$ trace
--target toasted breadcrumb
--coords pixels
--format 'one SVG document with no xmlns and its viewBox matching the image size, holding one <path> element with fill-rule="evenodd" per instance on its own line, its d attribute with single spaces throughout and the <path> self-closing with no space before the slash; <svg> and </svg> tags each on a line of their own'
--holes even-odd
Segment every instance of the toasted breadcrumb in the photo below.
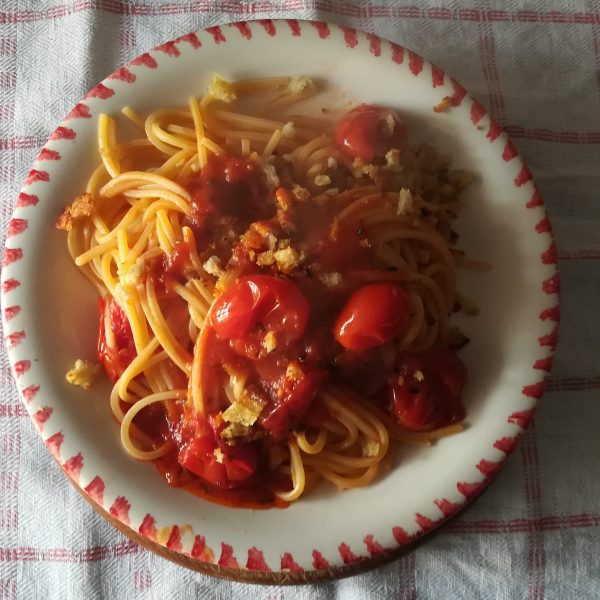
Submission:
<svg viewBox="0 0 600 600">
<path fill-rule="evenodd" d="M 77 359 L 74 364 L 73 368 L 66 373 L 66 381 L 72 385 L 79 386 L 87 390 L 94 382 L 99 372 L 100 365 L 81 359 Z"/>
<path fill-rule="evenodd" d="M 296 135 L 296 131 L 294 123 L 291 121 L 289 121 L 282 127 L 281 131 L 282 137 L 286 138 L 290 138 Z"/>
<path fill-rule="evenodd" d="M 221 449 L 217 447 L 217 448 L 214 449 L 213 454 L 215 457 L 217 462 L 221 464 L 223 463 L 224 459 L 224 454 Z"/>
<path fill-rule="evenodd" d="M 338 272 L 333 272 L 331 273 L 324 273 L 319 276 L 320 281 L 327 287 L 332 288 L 337 286 L 341 284 L 342 280 L 342 275 Z"/>
<path fill-rule="evenodd" d="M 71 204 L 66 206 L 61 214 L 58 218 L 55 224 L 58 229 L 69 231 L 72 229 L 74 221 L 90 216 L 93 211 L 93 200 L 91 194 L 85 193 L 76 197 Z"/>
<path fill-rule="evenodd" d="M 448 96 L 444 96 L 441 101 L 433 107 L 433 111 L 439 113 L 448 111 L 451 108 L 452 104 L 452 99 Z"/>
<path fill-rule="evenodd" d="M 366 457 L 372 457 L 377 456 L 380 450 L 380 445 L 378 442 L 371 440 L 364 446 L 364 450 L 363 452 Z"/>
<path fill-rule="evenodd" d="M 398 203 L 396 211 L 398 215 L 407 215 L 413 212 L 414 206 L 414 202 L 411 190 L 406 188 L 401 188 L 399 195 Z"/>
<path fill-rule="evenodd" d="M 270 353 L 277 348 L 277 340 L 276 335 L 274 331 L 268 331 L 262 341 L 262 345 L 265 349 L 267 353 Z"/>
<path fill-rule="evenodd" d="M 311 196 L 310 191 L 303 187 L 297 184 L 293 184 L 291 190 L 292 194 L 301 202 L 306 202 L 310 200 Z"/>
<path fill-rule="evenodd" d="M 227 103 L 231 103 L 237 99 L 234 87 L 231 83 L 227 81 L 217 74 L 214 74 L 208 86 L 207 94 L 214 99 Z"/>
<path fill-rule="evenodd" d="M 223 270 L 220 259 L 216 256 L 211 256 L 203 265 L 204 270 L 209 274 L 218 277 L 222 274 Z"/>
<path fill-rule="evenodd" d="M 272 253 L 274 258 L 280 271 L 288 273 L 298 266 L 301 262 L 302 258 L 299 252 L 291 246 L 287 246 Z"/>
<path fill-rule="evenodd" d="M 315 185 L 322 187 L 330 184 L 331 183 L 331 179 L 328 175 L 320 174 L 315 177 L 314 180 Z"/>
<path fill-rule="evenodd" d="M 291 93 L 296 94 L 301 92 L 306 89 L 314 86 L 313 81 L 309 77 L 303 76 L 294 76 L 289 79 L 288 88 Z"/>
<path fill-rule="evenodd" d="M 256 257 L 256 264 L 260 266 L 272 266 L 275 262 L 275 258 L 273 253 L 270 249 L 266 251 L 261 253 Z"/>
<path fill-rule="evenodd" d="M 299 380 L 303 377 L 304 373 L 299 364 L 295 361 L 290 361 L 287 367 L 286 372 L 286 377 L 293 380 Z"/>
</svg>

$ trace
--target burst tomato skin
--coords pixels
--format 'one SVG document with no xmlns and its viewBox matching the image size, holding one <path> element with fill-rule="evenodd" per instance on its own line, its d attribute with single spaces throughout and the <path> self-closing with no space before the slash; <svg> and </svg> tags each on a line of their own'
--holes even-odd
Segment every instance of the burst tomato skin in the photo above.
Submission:
<svg viewBox="0 0 600 600">
<path fill-rule="evenodd" d="M 345 114 L 338 122 L 334 130 L 333 138 L 336 145 L 344 152 L 354 158 L 359 158 L 371 163 L 375 157 L 383 154 L 391 148 L 402 148 L 406 143 L 407 134 L 405 125 L 397 113 L 387 108 L 363 104 Z"/>
<path fill-rule="evenodd" d="M 124 312 L 114 299 L 109 296 L 105 298 L 99 297 L 98 301 L 99 319 L 99 324 L 97 348 L 97 359 L 103 365 L 105 370 L 112 382 L 116 382 L 125 369 L 137 355 L 133 336 L 129 322 Z M 106 337 L 106 329 L 107 319 L 114 339 L 114 346 L 109 344 Z"/>
<path fill-rule="evenodd" d="M 465 417 L 465 411 L 462 401 L 462 392 L 467 380 L 467 371 L 465 366 L 457 355 L 449 349 L 434 348 L 421 355 L 405 356 L 400 359 L 399 375 L 391 381 L 390 389 L 391 393 L 390 412 L 393 419 L 400 427 L 414 431 L 430 431 L 462 421 Z"/>
</svg>

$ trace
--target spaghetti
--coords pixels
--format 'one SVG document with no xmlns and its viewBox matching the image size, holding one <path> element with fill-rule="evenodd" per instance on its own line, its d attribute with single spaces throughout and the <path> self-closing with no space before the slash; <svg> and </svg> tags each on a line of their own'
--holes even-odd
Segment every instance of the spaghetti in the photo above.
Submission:
<svg viewBox="0 0 600 600">
<path fill-rule="evenodd" d="M 137 134 L 122 142 L 114 117 L 102 114 L 98 121 L 98 149 L 101 160 L 83 192 L 60 216 L 56 226 L 68 230 L 68 246 L 74 261 L 100 292 L 98 358 L 114 385 L 109 401 L 127 453 L 139 460 L 153 461 L 168 482 L 225 504 L 251 506 L 286 505 L 322 479 L 344 490 L 369 484 L 390 459 L 390 442 L 428 444 L 439 437 L 460 431 L 465 414 L 461 399 L 467 372 L 454 350 L 466 340 L 450 326 L 449 316 L 461 306 L 455 291 L 457 265 L 480 267 L 454 247 L 457 237 L 452 228 L 462 190 L 471 181 L 467 172 L 453 171 L 430 147 L 411 148 L 403 121 L 392 109 L 363 105 L 335 120 L 308 113 L 306 107 L 319 90 L 305 77 L 278 77 L 229 83 L 215 75 L 204 97 L 190 99 L 187 108 L 162 108 L 143 117 L 127 106 L 122 112 Z M 81 382 L 72 372 L 69 381 Z"/>
</svg>

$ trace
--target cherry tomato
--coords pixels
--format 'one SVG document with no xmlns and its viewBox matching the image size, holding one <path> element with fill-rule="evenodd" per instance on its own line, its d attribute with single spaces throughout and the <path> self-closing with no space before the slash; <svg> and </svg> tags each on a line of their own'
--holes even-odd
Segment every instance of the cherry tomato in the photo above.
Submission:
<svg viewBox="0 0 600 600">
<path fill-rule="evenodd" d="M 397 113 L 389 109 L 380 107 L 363 104 L 344 115 L 338 122 L 334 130 L 333 137 L 335 144 L 348 155 L 370 162 L 378 155 L 382 155 L 391 148 L 400 148 L 405 145 L 407 134 L 405 125 Z"/>
<path fill-rule="evenodd" d="M 101 296 L 98 300 L 99 320 L 99 328 L 97 348 L 97 356 L 99 361 L 104 367 L 111 381 L 116 382 L 125 369 L 133 360 L 137 354 L 130 325 L 124 312 L 111 296 L 104 299 Z M 111 343 L 107 340 L 106 329 L 107 323 L 112 335 Z"/>
<path fill-rule="evenodd" d="M 397 424 L 406 429 L 417 431 L 430 431 L 464 420 L 465 412 L 461 399 L 463 388 L 467 380 L 466 368 L 456 354 L 449 350 L 441 349 L 433 349 L 420 356 L 407 356 L 402 358 L 399 375 L 391 382 L 391 401 L 390 412 Z"/>
<path fill-rule="evenodd" d="M 410 319 L 410 306 L 406 292 L 398 285 L 387 283 L 378 283 L 365 286 L 356 291 L 350 298 L 336 320 L 334 331 L 335 336 L 338 342 L 347 349 L 356 350 L 362 350 L 371 348 L 381 345 L 399 335 L 406 329 Z"/>
<path fill-rule="evenodd" d="M 293 378 L 285 377 L 281 383 L 282 396 L 271 405 L 263 410 L 260 420 L 262 427 L 272 432 L 275 437 L 281 438 L 287 435 L 288 431 L 303 417 L 314 399 L 325 376 L 325 371 L 315 371 L 308 373 L 301 372 Z"/>
<path fill-rule="evenodd" d="M 252 275 L 240 279 L 217 300 L 213 309 L 210 324 L 218 337 L 223 340 L 231 340 L 231 344 L 235 351 L 250 358 L 257 358 L 264 355 L 262 341 L 266 333 L 271 331 L 275 334 L 278 346 L 287 344 L 302 337 L 307 327 L 309 312 L 309 303 L 295 284 L 282 278 L 264 275 Z"/>
<path fill-rule="evenodd" d="M 196 436 L 179 453 L 178 461 L 185 468 L 213 486 L 226 489 L 237 487 L 246 484 L 251 477 L 256 473 L 258 466 L 258 452 L 254 445 L 247 443 L 241 443 L 231 446 L 226 446 L 219 444 L 215 430 L 209 427 L 199 429 Z"/>
</svg>

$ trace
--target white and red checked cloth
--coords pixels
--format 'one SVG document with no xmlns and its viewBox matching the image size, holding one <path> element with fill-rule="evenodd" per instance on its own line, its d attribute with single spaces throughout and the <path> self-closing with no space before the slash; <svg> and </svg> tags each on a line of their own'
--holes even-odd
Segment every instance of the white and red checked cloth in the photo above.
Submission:
<svg viewBox="0 0 600 600">
<path fill-rule="evenodd" d="M 270 2 L 143 0 L 122 3 L 115 0 L 1 0 L 0 5 L 0 228 L 3 238 L 20 187 L 38 151 L 64 115 L 95 84 L 120 65 L 159 43 L 204 26 L 251 18 L 299 18 L 328 20 L 366 30 L 415 50 L 461 81 L 508 131 L 537 179 L 554 227 L 562 280 L 562 316 L 559 348 L 552 377 L 535 424 L 496 481 L 475 506 L 415 553 L 374 572 L 336 582 L 293 588 L 259 587 L 221 581 L 180 568 L 138 547 L 113 529 L 74 491 L 48 453 L 18 399 L 4 348 L 0 354 L 0 598 L 137 598 L 176 599 L 256 598 L 276 600 L 330 598 L 526 598 L 533 599 L 600 598 L 600 363 L 598 359 L 600 325 L 600 1 L 550 0 L 425 0 L 375 1 L 298 0 Z"/>
</svg>

